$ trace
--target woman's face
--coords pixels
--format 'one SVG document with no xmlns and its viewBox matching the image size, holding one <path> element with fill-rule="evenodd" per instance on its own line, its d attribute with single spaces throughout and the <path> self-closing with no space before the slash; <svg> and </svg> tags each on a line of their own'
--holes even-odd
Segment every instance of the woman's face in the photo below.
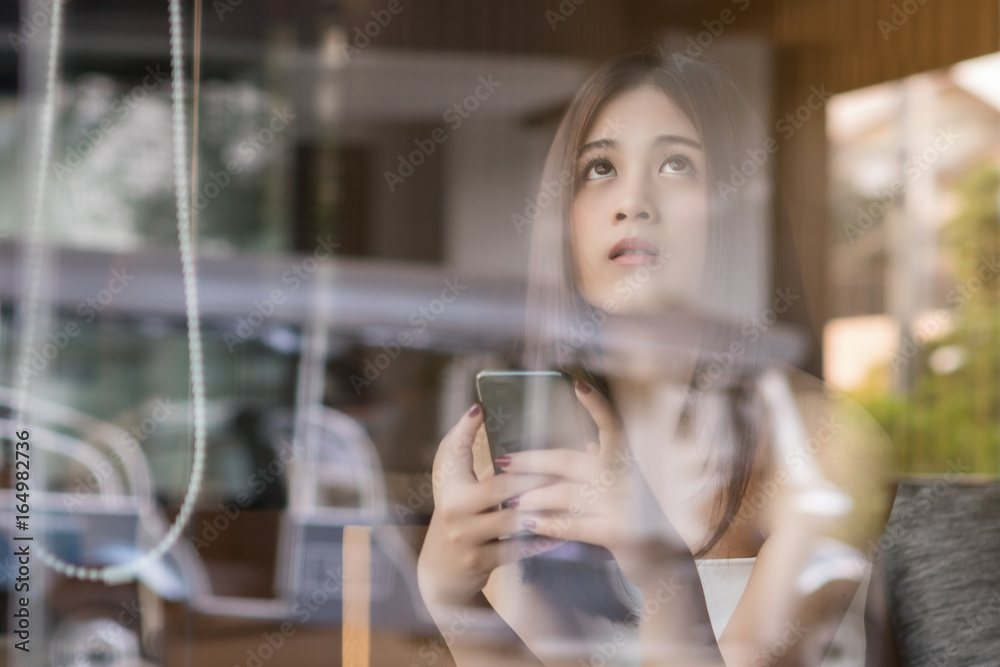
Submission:
<svg viewBox="0 0 1000 667">
<path fill-rule="evenodd" d="M 701 138 L 693 124 L 667 96 L 652 86 L 642 86 L 606 102 L 588 132 L 575 162 L 578 187 L 570 209 L 571 233 L 577 289 L 593 305 L 610 312 L 651 313 L 674 307 L 695 306 L 700 296 L 708 226 L 708 191 L 706 158 Z"/>
</svg>

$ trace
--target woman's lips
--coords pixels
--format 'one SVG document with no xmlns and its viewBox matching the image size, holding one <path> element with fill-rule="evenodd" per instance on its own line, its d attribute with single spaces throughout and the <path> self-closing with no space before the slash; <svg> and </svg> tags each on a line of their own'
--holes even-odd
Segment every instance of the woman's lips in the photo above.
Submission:
<svg viewBox="0 0 1000 667">
<path fill-rule="evenodd" d="M 608 257 L 611 261 L 619 265 L 632 267 L 649 265 L 659 258 L 659 252 L 657 248 L 648 242 L 638 237 L 629 237 L 618 242 L 610 250 Z"/>
</svg>

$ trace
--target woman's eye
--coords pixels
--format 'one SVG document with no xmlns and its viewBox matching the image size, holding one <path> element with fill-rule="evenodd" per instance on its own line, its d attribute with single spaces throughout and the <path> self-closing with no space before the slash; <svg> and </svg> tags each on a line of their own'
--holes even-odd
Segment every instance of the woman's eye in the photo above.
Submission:
<svg viewBox="0 0 1000 667">
<path fill-rule="evenodd" d="M 585 166 L 583 176 L 585 179 L 594 180 L 608 177 L 614 175 L 615 171 L 614 166 L 609 162 L 605 160 L 597 160 L 590 163 Z"/>
<path fill-rule="evenodd" d="M 662 165 L 661 170 L 670 173 L 686 174 L 694 172 L 694 167 L 692 163 L 687 157 L 680 155 L 669 156 Z"/>
</svg>

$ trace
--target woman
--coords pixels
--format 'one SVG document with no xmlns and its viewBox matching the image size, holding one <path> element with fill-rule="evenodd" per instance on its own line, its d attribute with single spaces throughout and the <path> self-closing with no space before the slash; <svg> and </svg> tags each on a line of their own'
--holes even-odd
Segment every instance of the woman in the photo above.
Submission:
<svg viewBox="0 0 1000 667">
<path fill-rule="evenodd" d="M 483 462 L 482 408 L 475 404 L 442 441 L 435 463 L 435 509 L 418 564 L 420 588 L 459 665 L 474 663 L 488 648 L 448 629 L 453 612 L 483 591 L 492 608 L 516 634 L 522 650 L 508 656 L 512 664 L 619 664 L 814 665 L 865 649 L 859 610 L 876 544 L 891 508 L 894 491 L 887 440 L 866 414 L 826 395 L 820 383 L 765 359 L 766 329 L 722 312 L 747 279 L 731 268 L 753 241 L 767 183 L 762 167 L 737 189 L 727 178 L 763 142 L 745 102 L 731 81 L 717 67 L 680 56 L 632 54 L 614 59 L 591 76 L 574 99 L 559 128 L 547 160 L 543 184 L 572 173 L 572 185 L 534 221 L 524 366 L 534 369 L 559 367 L 577 377 L 576 394 L 599 428 L 599 439 L 582 450 L 558 449 L 518 452 L 499 463 L 505 472 L 496 476 Z M 615 559 L 610 564 L 541 557 L 566 539 L 605 548 Z M 525 529 L 551 541 L 503 540 Z M 487 664 L 502 664 L 495 653 Z"/>
</svg>

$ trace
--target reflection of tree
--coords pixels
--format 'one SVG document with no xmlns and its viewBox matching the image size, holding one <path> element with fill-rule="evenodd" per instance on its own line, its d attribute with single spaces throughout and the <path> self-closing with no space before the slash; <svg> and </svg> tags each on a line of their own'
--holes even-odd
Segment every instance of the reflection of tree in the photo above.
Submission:
<svg viewBox="0 0 1000 667">
<path fill-rule="evenodd" d="M 165 80 L 149 91 L 139 83 L 131 87 L 104 75 L 85 75 L 65 87 L 67 103 L 60 111 L 59 126 L 53 148 L 53 238 L 65 245 L 122 249 L 145 245 L 172 247 L 177 240 L 169 82 Z M 198 147 L 199 237 L 237 248 L 273 249 L 274 207 L 267 207 L 267 181 L 275 177 L 273 166 L 291 138 L 277 133 L 271 142 L 259 149 L 247 148 L 247 139 L 267 127 L 273 109 L 266 95 L 253 85 L 208 80 L 203 86 L 201 105 L 201 128 Z"/>
<path fill-rule="evenodd" d="M 246 82 L 232 83 L 215 80 L 204 83 L 201 101 L 201 130 L 199 138 L 199 184 L 195 204 L 198 208 L 199 234 L 202 238 L 219 241 L 232 247 L 275 251 L 275 244 L 284 241 L 273 237 L 275 226 L 289 228 L 291 221 L 270 219 L 277 211 L 267 194 L 274 189 L 273 179 L 286 177 L 281 171 L 289 168 L 282 163 L 281 156 L 291 137 L 281 132 L 275 133 L 272 140 L 264 146 L 251 140 L 262 130 L 269 127 L 274 104 L 258 87 Z"/>
<path fill-rule="evenodd" d="M 955 282 L 946 297 L 953 327 L 946 335 L 924 344 L 909 363 L 915 364 L 915 387 L 908 397 L 886 390 L 885 375 L 892 371 L 887 365 L 873 374 L 867 387 L 857 396 L 893 437 L 902 458 L 903 469 L 912 472 L 943 472 L 950 463 L 959 459 L 976 472 L 1000 473 L 1000 302 L 1000 209 L 1000 168 L 985 165 L 969 172 L 957 186 L 962 204 L 959 214 L 946 225 L 943 239 L 953 262 Z"/>
</svg>

